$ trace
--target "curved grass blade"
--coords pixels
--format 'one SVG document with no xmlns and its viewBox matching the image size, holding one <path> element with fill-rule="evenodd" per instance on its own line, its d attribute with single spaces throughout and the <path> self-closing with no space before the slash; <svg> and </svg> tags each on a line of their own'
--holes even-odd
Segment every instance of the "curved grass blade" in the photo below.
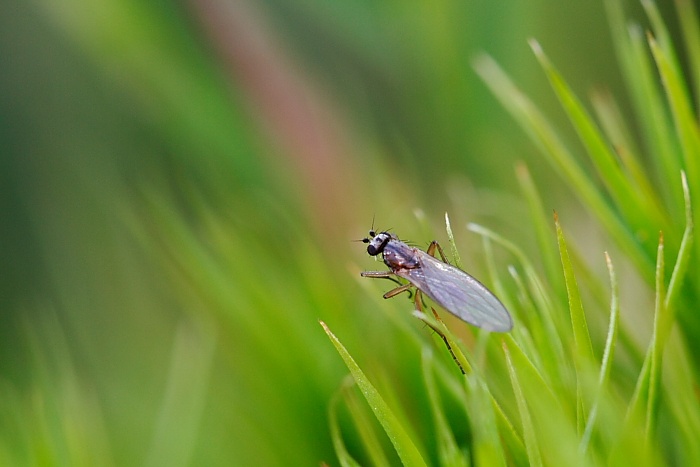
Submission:
<svg viewBox="0 0 700 467">
<path fill-rule="evenodd" d="M 594 356 L 586 319 L 577 282 L 569 256 L 565 239 L 557 213 L 555 211 L 554 218 L 562 265 L 567 291 L 569 302 L 569 308 L 577 354 L 580 358 L 584 358 L 589 362 L 593 361 Z"/>
<path fill-rule="evenodd" d="M 514 465 L 527 465 L 527 457 L 524 445 L 520 435 L 495 398 L 493 394 L 489 392 L 490 400 L 490 404 L 481 405 L 479 410 L 493 410 L 495 418 L 495 423 L 503 449 L 508 452 L 509 459 L 512 459 Z M 444 366 L 432 366 L 436 374 L 455 399 L 465 401 L 464 413 L 470 413 L 470 405 L 476 405 L 471 402 L 471 392 L 476 384 L 469 381 L 473 378 L 479 378 L 478 374 L 471 374 L 466 376 L 466 379 L 455 380 L 453 371 L 448 371 Z M 483 427 L 486 425 L 481 425 L 475 424 L 475 426 Z M 458 380 L 461 384 L 455 384 Z M 490 416 L 486 419 L 491 420 Z"/>
<path fill-rule="evenodd" d="M 640 127 L 639 134 L 644 140 L 649 153 L 657 156 L 649 158 L 660 176 L 660 180 L 673 180 L 681 168 L 681 159 L 676 140 L 674 136 L 671 123 L 658 81 L 658 76 L 649 57 L 647 44 L 641 29 L 637 24 L 630 25 L 626 18 L 620 0 L 605 0 L 605 5 L 615 48 L 624 74 L 625 82 L 637 115 Z M 682 205 L 681 193 L 662 183 L 659 188 L 664 194 L 668 205 L 673 207 Z M 674 218 L 680 213 L 674 211 Z"/>
<path fill-rule="evenodd" d="M 623 166 L 629 178 L 632 185 L 639 193 L 639 197 L 643 200 L 649 200 L 654 202 L 655 209 L 662 210 L 662 202 L 645 169 L 645 164 L 640 158 L 641 152 L 623 116 L 623 112 L 611 94 L 607 92 L 598 91 L 592 93 L 591 101 L 603 129 L 611 145 Z M 666 213 L 663 217 L 667 223 L 674 217 Z"/>
<path fill-rule="evenodd" d="M 577 417 L 579 433 L 584 433 L 586 412 L 581 379 L 583 369 L 594 363 L 594 356 L 589 332 L 578 286 L 568 252 L 565 239 L 556 211 L 554 214 L 557 236 L 568 298 L 570 315 L 574 338 L 575 354 L 575 365 L 577 373 Z"/>
<path fill-rule="evenodd" d="M 677 257 L 668 287 L 665 302 L 666 313 L 662 320 L 660 327 L 660 337 L 665 341 L 675 320 L 676 311 L 680 297 L 680 291 L 686 275 L 692 254 L 692 248 L 694 237 L 694 226 L 693 213 L 688 183 L 685 172 L 681 172 L 681 180 L 684 196 L 686 224 L 684 232 Z"/>
<path fill-rule="evenodd" d="M 468 384 L 470 406 L 466 409 L 475 416 L 474 411 L 478 410 L 479 423 L 472 420 L 475 434 L 484 435 L 484 431 L 493 431 L 500 434 L 503 443 L 508 446 L 510 455 L 518 461 L 518 465 L 526 463 L 526 455 L 522 440 L 509 419 L 485 384 L 466 358 L 447 327 L 442 323 L 437 322 L 434 318 L 418 311 L 414 311 L 414 315 L 439 333 L 444 332 L 444 336 L 452 348 L 454 354 L 465 371 Z M 494 444 L 487 447 L 481 447 L 478 453 L 474 454 L 475 458 L 479 458 L 488 465 L 496 459 L 501 459 L 501 455 L 491 451 L 496 448 Z M 537 372 L 518 347 L 518 355 L 522 361 L 528 362 L 525 366 Z M 488 405 L 482 399 L 486 392 L 493 413 L 486 414 L 482 412 L 491 410 L 483 408 Z M 497 434 L 491 434 L 485 438 L 492 441 L 498 439 Z M 538 380 L 542 387 L 547 385 L 538 373 Z M 517 347 L 510 335 L 506 335 L 510 342 Z M 549 394 L 553 394 L 548 387 Z M 493 424 L 493 430 L 489 427 Z"/>
<path fill-rule="evenodd" d="M 321 325 L 353 376 L 366 400 L 391 441 L 396 451 L 404 465 L 419 466 L 427 466 L 418 449 L 408 435 L 395 415 L 378 392 L 374 387 L 342 344 L 322 320 Z"/>
<path fill-rule="evenodd" d="M 655 308 L 654 323 L 650 353 L 650 362 L 647 405 L 646 414 L 646 445 L 648 446 L 654 433 L 656 426 L 656 421 L 658 416 L 659 398 L 658 393 L 661 387 L 661 362 L 663 351 L 663 342 L 659 335 L 661 320 L 664 315 L 665 301 L 664 271 L 665 267 L 664 256 L 664 244 L 663 235 L 660 233 L 657 259 Z"/>
<path fill-rule="evenodd" d="M 449 425 L 442 406 L 439 393 L 433 372 L 434 362 L 432 352 L 424 349 L 422 356 L 422 367 L 423 377 L 425 381 L 436 433 L 437 443 L 438 457 L 442 466 L 466 467 L 468 463 L 457 443 L 454 434 Z"/>
<path fill-rule="evenodd" d="M 215 326 L 201 318 L 198 322 L 184 322 L 178 327 L 173 345 L 166 389 L 159 412 L 149 450 L 144 465 L 148 467 L 164 465 L 175 466 L 189 464 L 188 460 L 192 460 L 197 437 L 197 429 L 206 404 L 210 370 L 213 362 L 216 343 Z"/>
<path fill-rule="evenodd" d="M 655 379 L 658 375 L 658 367 L 652 376 L 655 357 L 657 336 L 658 314 L 660 306 L 664 303 L 660 297 L 663 282 L 661 277 L 663 273 L 663 237 L 660 235 L 659 245 L 657 249 L 656 286 L 656 307 L 654 321 L 654 330 L 652 334 L 652 339 L 649 346 L 639 375 L 636 383 L 634 391 L 629 403 L 626 416 L 626 429 L 629 431 L 634 429 L 634 425 L 642 416 L 646 417 L 645 433 L 645 447 L 648 447 L 649 433 L 651 427 L 650 418 L 654 405 L 651 401 L 654 390 L 652 386 L 656 384 Z"/>
<path fill-rule="evenodd" d="M 633 231 L 666 228 L 668 223 L 666 217 L 661 210 L 661 204 L 653 192 L 646 193 L 648 198 L 643 198 L 635 186 L 631 183 L 622 169 L 617 156 L 612 151 L 609 144 L 605 139 L 591 117 L 547 57 L 537 41 L 531 40 L 530 45 L 546 74 L 554 91 L 567 114 L 582 143 L 586 148 L 589 158 L 598 172 L 599 178 L 603 183 L 618 208 L 632 225 Z"/>
<path fill-rule="evenodd" d="M 700 163 L 697 156 L 700 152 L 700 132 L 691 105 L 692 101 L 689 96 L 682 72 L 672 56 L 667 53 L 653 37 L 649 36 L 648 41 L 664 87 L 677 133 L 680 142 L 688 177 L 689 185 L 692 191 L 697 192 L 700 188 Z"/>
<path fill-rule="evenodd" d="M 589 414 L 585 429 L 579 447 L 579 451 L 584 454 L 586 453 L 596 421 L 601 399 L 608 383 L 612 367 L 612 362 L 617 338 L 619 322 L 619 292 L 617 279 L 611 259 L 606 251 L 605 257 L 610 279 L 611 289 L 610 319 L 604 352 L 601 365 L 596 396 L 595 400 Z"/>
<path fill-rule="evenodd" d="M 494 400 L 493 395 L 489 390 L 485 381 L 479 377 L 471 377 L 466 380 L 468 389 L 467 408 L 470 414 L 470 422 L 473 434 L 473 453 L 474 465 L 502 466 L 506 465 L 505 453 L 499 436 L 497 414 L 493 409 Z"/>
<path fill-rule="evenodd" d="M 442 320 L 438 321 L 438 320 L 418 310 L 414 310 L 413 315 L 417 318 L 422 321 L 440 336 L 443 340 L 451 353 L 456 364 L 465 375 L 469 375 L 473 373 L 473 370 L 471 364 L 455 341 L 454 337 Z"/>
<path fill-rule="evenodd" d="M 537 437 L 532 420 L 526 399 L 518 379 L 517 373 L 513 364 L 507 344 L 503 341 L 502 348 L 505 356 L 507 367 L 521 420 L 523 431 L 523 436 L 527 452 L 529 464 L 531 466 L 539 466 L 543 465 L 538 445 Z"/>
<path fill-rule="evenodd" d="M 545 338 L 541 342 L 545 347 L 539 351 L 542 359 L 549 359 L 563 372 L 567 371 L 568 363 L 564 358 L 565 353 L 561 335 L 565 335 L 570 331 L 564 327 L 564 323 L 560 316 L 554 313 L 554 308 L 551 302 L 550 297 L 529 258 L 516 245 L 492 231 L 480 225 L 471 223 L 466 228 L 482 236 L 484 240 L 484 247 L 487 253 L 490 249 L 489 241 L 493 241 L 513 254 L 517 259 L 524 271 L 524 275 L 527 280 L 528 287 L 536 305 Z M 487 258 L 492 257 L 491 253 L 487 254 Z"/>
<path fill-rule="evenodd" d="M 548 215 L 548 211 L 544 209 L 542 201 L 527 166 L 521 162 L 516 165 L 516 175 L 520 185 L 521 190 L 529 207 L 530 217 L 534 225 L 539 250 L 542 256 L 547 278 L 551 281 L 557 281 L 551 285 L 558 291 L 563 289 L 563 284 L 560 271 L 558 253 L 551 240 L 552 236 L 550 219 Z"/>
<path fill-rule="evenodd" d="M 695 96 L 700 95 L 700 22 L 698 15 L 698 11 L 693 2 L 688 0 L 676 0 L 678 17 L 684 39 L 684 44 L 687 51 L 687 58 L 691 65 L 688 67 L 691 73 L 692 82 L 691 87 Z M 700 113 L 700 109 L 696 109 L 696 114 Z"/>
<path fill-rule="evenodd" d="M 492 58 L 484 54 L 479 56 L 474 62 L 474 67 L 484 82 L 548 159 L 569 183 L 590 211 L 596 216 L 643 273 L 647 272 L 652 263 L 651 256 L 643 247 L 633 233 L 609 204 L 599 189 L 561 140 L 552 125 L 532 102 L 514 84 Z M 645 278 L 651 282 L 651 275 Z"/>
<path fill-rule="evenodd" d="M 451 248 L 452 256 L 454 264 L 458 268 L 462 269 L 461 264 L 461 259 L 455 242 L 453 233 L 448 213 L 446 211 L 445 216 L 446 230 Z"/>
<path fill-rule="evenodd" d="M 328 417 L 330 434 L 332 443 L 341 466 L 344 467 L 360 467 L 360 465 L 350 454 L 347 449 L 343 440 L 342 435 L 338 421 L 337 410 L 339 403 L 341 389 L 332 396 L 332 397 L 328 407 Z"/>
<path fill-rule="evenodd" d="M 390 463 L 383 448 L 371 419 L 366 410 L 366 406 L 362 402 L 354 389 L 355 383 L 354 379 L 348 375 L 343 384 L 344 387 L 343 396 L 346 407 L 347 407 L 368 458 L 372 465 L 387 465 Z"/>
</svg>

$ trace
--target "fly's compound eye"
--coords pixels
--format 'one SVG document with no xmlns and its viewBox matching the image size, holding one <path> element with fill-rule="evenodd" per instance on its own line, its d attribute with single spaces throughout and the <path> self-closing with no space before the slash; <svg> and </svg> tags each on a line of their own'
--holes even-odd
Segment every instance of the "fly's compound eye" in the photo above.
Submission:
<svg viewBox="0 0 700 467">
<path fill-rule="evenodd" d="M 385 233 L 380 233 L 367 240 L 368 246 L 367 251 L 370 256 L 375 256 L 382 252 L 389 241 L 391 237 Z"/>
</svg>

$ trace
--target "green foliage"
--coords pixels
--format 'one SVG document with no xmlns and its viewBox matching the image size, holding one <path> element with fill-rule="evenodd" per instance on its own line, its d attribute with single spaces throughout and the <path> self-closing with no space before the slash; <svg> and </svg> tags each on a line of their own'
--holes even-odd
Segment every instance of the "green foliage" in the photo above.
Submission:
<svg viewBox="0 0 700 467">
<path fill-rule="evenodd" d="M 554 234 L 532 179 L 523 164 L 517 171 L 542 254 L 534 261 L 510 241 L 478 224 L 469 228 L 483 237 L 493 288 L 515 315 L 515 327 L 510 336 L 477 334 L 476 344 L 458 354 L 468 361 L 462 382 L 457 371 L 447 372 L 447 381 L 434 378 L 445 373 L 433 358 L 425 360 L 421 383 L 427 387 L 433 429 L 429 441 L 442 448 L 436 460 L 439 465 L 665 465 L 671 462 L 690 466 L 700 462 L 696 439 L 700 406 L 693 386 L 698 324 L 694 300 L 700 288 L 697 274 L 689 274 L 698 253 L 693 247 L 693 220 L 700 210 L 692 195 L 700 191 L 700 129 L 688 89 L 697 85 L 697 75 L 686 79 L 665 26 L 653 2 L 643 2 L 653 29 L 645 39 L 660 79 L 655 80 L 648 58 L 640 53 L 643 38 L 634 26 L 627 27 L 618 1 L 607 1 L 613 35 L 637 113 L 635 122 L 624 120 L 613 98 L 597 93 L 592 98 L 599 119 L 592 117 L 535 41 L 530 44 L 579 138 L 587 164 L 564 140 L 557 128 L 532 101 L 521 92 L 491 58 L 482 55 L 474 62 L 478 73 L 566 181 L 571 189 L 655 292 L 652 329 L 642 361 L 634 338 L 635 324 L 619 318 L 629 312 L 620 301 L 622 285 L 607 251 L 604 257 L 610 281 L 609 308 L 587 305 L 585 295 L 598 288 L 597 279 L 572 251 L 556 212 Z M 436 381 L 446 387 L 457 385 L 461 390 L 457 411 L 468 415 L 469 437 L 456 436 L 459 425 L 446 424 L 445 408 L 438 396 Z M 692 4 L 679 2 L 687 50 L 697 49 L 700 33 Z M 516 264 L 509 267 L 510 279 L 501 276 L 492 243 L 510 253 Z M 608 321 L 605 340 L 594 338 L 588 330 L 590 322 Z M 425 315 L 417 315 L 448 338 L 450 348 L 463 345 Z M 630 128 L 638 124 L 642 141 L 635 141 Z M 454 249 L 453 229 L 446 216 L 447 234 Z M 558 246 L 559 268 L 555 264 L 553 244 Z M 536 263 L 543 264 L 544 277 L 540 276 Z M 666 267 L 668 250 L 675 257 Z M 654 232 L 662 232 L 656 243 Z M 460 450 L 464 457 L 453 457 Z"/>
<path fill-rule="evenodd" d="M 0 20 L 1 201 L 0 354 L 0 465 L 558 465 L 700 465 L 700 405 L 698 401 L 700 257 L 693 241 L 700 179 L 698 114 L 700 27 L 693 3 L 677 0 L 680 31 L 669 30 L 653 1 L 641 2 L 650 27 L 630 23 L 620 0 L 604 0 L 626 97 L 599 88 L 583 100 L 577 84 L 582 75 L 604 83 L 613 67 L 585 66 L 608 35 L 576 36 L 572 30 L 553 39 L 567 55 L 557 56 L 546 34 L 562 34 L 552 13 L 564 2 L 522 3 L 504 11 L 495 2 L 280 2 L 143 2 L 132 0 L 10 2 Z M 381 285 L 359 278 L 362 244 L 347 241 L 360 236 L 372 217 L 419 242 L 435 237 L 434 216 L 444 211 L 451 261 L 485 280 L 515 316 L 511 334 L 491 335 L 451 319 L 416 311 L 405 297 L 383 301 Z M 599 2 L 570 2 L 561 10 L 579 27 L 599 20 Z M 529 138 L 554 170 L 511 159 L 514 153 L 528 161 L 529 146 L 519 138 Z M 532 85 L 531 68 L 561 109 L 557 118 L 541 91 L 521 91 Z M 527 41 L 513 38 L 542 24 L 527 54 Z M 504 109 L 481 95 L 490 90 Z"/>
</svg>

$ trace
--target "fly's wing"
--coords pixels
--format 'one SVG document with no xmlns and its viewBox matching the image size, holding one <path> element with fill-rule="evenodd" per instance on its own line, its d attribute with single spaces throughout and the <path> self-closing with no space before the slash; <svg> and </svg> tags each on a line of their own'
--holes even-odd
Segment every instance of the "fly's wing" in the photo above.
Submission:
<svg viewBox="0 0 700 467">
<path fill-rule="evenodd" d="M 423 252 L 419 251 L 421 267 L 401 270 L 397 274 L 411 282 L 424 293 L 445 309 L 459 318 L 473 325 L 492 332 L 508 332 L 512 327 L 512 319 L 503 304 L 482 284 L 478 280 L 466 273 Z"/>
</svg>

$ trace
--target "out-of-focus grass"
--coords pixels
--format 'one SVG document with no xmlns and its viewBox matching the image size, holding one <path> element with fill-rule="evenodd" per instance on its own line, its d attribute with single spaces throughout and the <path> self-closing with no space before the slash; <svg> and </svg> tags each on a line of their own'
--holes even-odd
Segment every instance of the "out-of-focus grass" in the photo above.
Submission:
<svg viewBox="0 0 700 467">
<path fill-rule="evenodd" d="M 179 4 L 105 0 L 94 2 L 12 2 L 0 19 L 0 73 L 2 252 L 0 353 L 0 462 L 4 465 L 286 465 L 394 463 L 419 457 L 429 464 L 567 464 L 623 459 L 652 464 L 668 459 L 684 463 L 699 459 L 691 442 L 699 424 L 693 388 L 696 364 L 688 348 L 697 327 L 688 306 L 694 298 L 692 224 L 699 203 L 684 199 L 679 169 L 686 168 L 690 198 L 697 192 L 693 112 L 672 45 L 652 4 L 646 4 L 656 38 L 648 43 L 634 26 L 628 36 L 616 2 L 606 2 L 642 139 L 636 141 L 633 122 L 617 117 L 627 109 L 600 94 L 594 107 L 604 125 L 600 132 L 567 81 L 575 64 L 598 59 L 606 34 L 556 41 L 568 48 L 550 60 L 536 47 L 536 55 L 590 155 L 595 175 L 579 156 L 557 149 L 572 135 L 529 114 L 518 119 L 550 152 L 572 191 L 546 178 L 549 170 L 534 166 L 535 184 L 524 166 L 513 176 L 514 155 L 532 160 L 514 127 L 482 91 L 470 63 L 476 49 L 490 50 L 499 60 L 479 61 L 478 71 L 506 102 L 523 103 L 496 64 L 518 71 L 515 82 L 529 83 L 535 66 L 523 40 L 550 11 L 508 11 L 448 2 L 418 8 L 386 3 L 367 5 L 268 2 L 263 5 L 205 0 Z M 441 343 L 411 315 L 409 300 L 382 301 L 380 285 L 360 280 L 358 272 L 369 265 L 361 245 L 348 241 L 365 235 L 372 218 L 419 243 L 446 238 L 434 225 L 446 209 L 453 215 L 448 237 L 467 268 L 479 271 L 472 258 L 485 254 L 485 277 L 518 318 L 514 333 L 498 340 L 447 319 L 451 343 L 464 341 L 464 381 Z M 637 300 L 649 310 L 625 308 L 614 289 L 608 326 L 608 290 L 589 268 L 591 251 L 572 225 L 572 202 L 558 197 L 574 193 L 620 249 L 612 259 L 632 263 L 656 302 L 653 342 L 646 353 L 629 321 L 652 323 L 653 304 Z M 391 434 L 401 433 L 401 457 L 345 376 L 341 360 L 317 320 L 328 324 L 364 375 L 363 386 L 392 413 Z M 601 5 L 588 1 L 570 22 L 585 25 L 579 13 L 598 18 Z M 548 212 L 556 205 L 562 217 L 562 231 L 554 235 Z M 696 48 L 693 22 L 683 19 L 688 50 Z M 573 352 L 573 342 L 585 344 L 589 329 L 592 352 Z M 576 79 L 605 80 L 584 72 L 606 67 L 584 66 Z M 657 256 L 657 230 L 664 229 L 664 257 Z M 567 302 L 574 306 L 578 326 L 571 328 Z M 626 294 L 625 274 L 617 274 L 621 295 Z M 657 64 L 666 87 L 659 86 L 652 65 Z M 638 450 L 637 439 L 647 439 L 648 451 Z M 569 255 L 561 270 L 564 237 Z M 465 232 L 466 221 L 482 240 Z"/>
</svg>

